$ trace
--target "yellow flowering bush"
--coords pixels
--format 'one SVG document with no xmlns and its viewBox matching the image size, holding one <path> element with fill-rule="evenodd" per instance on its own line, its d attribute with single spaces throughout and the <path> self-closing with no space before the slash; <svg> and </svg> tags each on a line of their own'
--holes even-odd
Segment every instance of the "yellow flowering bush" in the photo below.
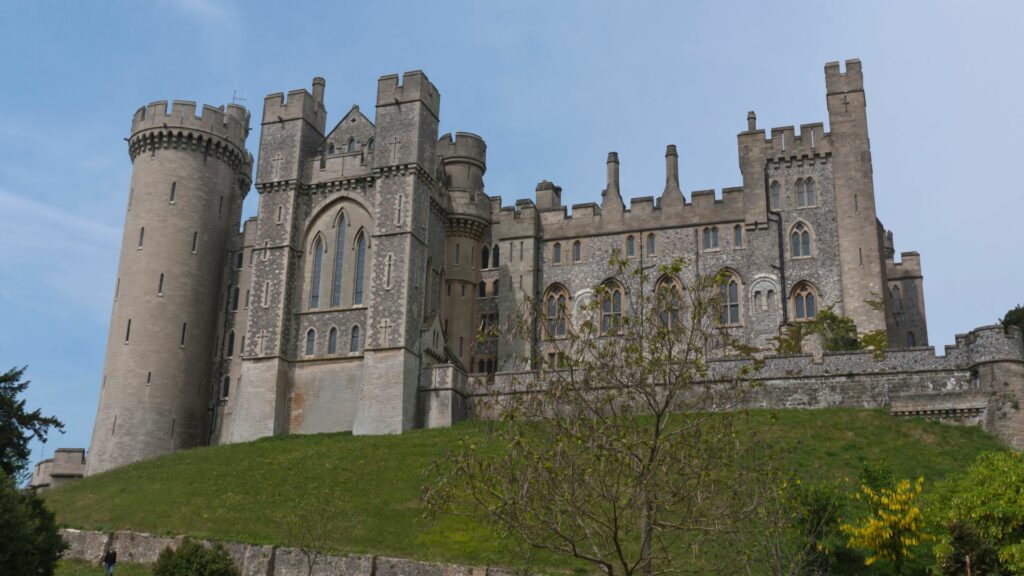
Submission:
<svg viewBox="0 0 1024 576">
<path fill-rule="evenodd" d="M 924 478 L 919 478 L 913 483 L 905 478 L 891 487 L 874 489 L 865 484 L 856 498 L 867 500 L 870 512 L 861 524 L 842 524 L 841 531 L 849 537 L 848 546 L 867 552 L 866 565 L 871 565 L 881 560 L 889 561 L 894 569 L 894 574 L 900 574 L 905 559 L 913 557 L 913 548 L 931 537 L 924 530 L 925 524 L 923 515 L 916 501 L 923 488 Z"/>
</svg>

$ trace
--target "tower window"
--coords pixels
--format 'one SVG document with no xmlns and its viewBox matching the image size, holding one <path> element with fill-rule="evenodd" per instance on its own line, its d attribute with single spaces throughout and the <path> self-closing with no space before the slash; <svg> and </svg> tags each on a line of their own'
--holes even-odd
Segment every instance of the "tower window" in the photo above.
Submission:
<svg viewBox="0 0 1024 576">
<path fill-rule="evenodd" d="M 719 232 L 717 227 L 707 227 L 703 229 L 703 250 L 714 250 L 719 248 Z"/>
<path fill-rule="evenodd" d="M 162 272 L 159 276 L 158 285 L 158 290 L 157 292 L 158 296 L 162 296 L 163 294 L 164 277 L 165 277 L 163 273 Z"/>
<path fill-rule="evenodd" d="M 353 305 L 361 305 L 363 302 L 363 292 L 366 244 L 365 235 L 360 234 L 357 240 L 357 249 Z"/>
<path fill-rule="evenodd" d="M 490 252 L 489 251 L 489 247 L 485 245 L 482 247 L 481 258 L 481 269 L 486 269 L 488 268 Z"/>
<path fill-rule="evenodd" d="M 492 296 L 494 296 L 495 297 L 499 295 L 500 279 L 495 279 L 492 284 Z"/>
<path fill-rule="evenodd" d="M 315 348 L 315 330 L 311 328 L 307 331 L 306 338 L 305 351 L 305 355 L 309 356 L 314 354 Z"/>
<path fill-rule="evenodd" d="M 233 357 L 234 353 L 235 333 L 232 329 L 228 334 L 226 346 L 226 357 Z"/>
<path fill-rule="evenodd" d="M 336 328 L 332 327 L 329 333 L 328 349 L 328 353 L 332 354 L 336 353 L 337 349 L 337 338 L 338 332 Z"/>
<path fill-rule="evenodd" d="M 197 252 L 198 232 L 194 230 L 193 234 L 192 239 L 191 251 L 193 254 Z"/>
<path fill-rule="evenodd" d="M 496 268 L 500 267 L 500 247 L 497 245 L 495 245 L 492 252 L 492 268 Z"/>
<path fill-rule="evenodd" d="M 221 393 L 221 398 L 228 399 L 230 388 L 230 375 L 225 375 L 222 382 Z"/>
<path fill-rule="evenodd" d="M 798 320 L 808 320 L 813 319 L 816 315 L 817 306 L 816 305 L 817 299 L 813 289 L 808 283 L 799 283 L 796 287 L 793 294 L 794 306 L 794 317 Z"/>
<path fill-rule="evenodd" d="M 339 217 L 337 225 L 334 269 L 332 287 L 331 306 L 341 306 L 342 277 L 344 260 L 345 237 L 347 225 L 345 216 L 343 212 Z"/>
<path fill-rule="evenodd" d="M 557 242 L 553 245 L 552 252 L 552 260 L 555 265 L 561 263 L 561 244 Z"/>
<path fill-rule="evenodd" d="M 811 256 L 811 248 L 810 233 L 808 228 L 804 223 L 800 222 L 793 227 L 790 237 L 791 239 L 791 253 L 794 258 Z"/>
<path fill-rule="evenodd" d="M 125 336 L 125 344 L 128 344 L 130 340 L 131 328 L 131 320 L 130 317 L 127 321 L 126 331 Z"/>
<path fill-rule="evenodd" d="M 738 284 L 735 278 L 729 278 L 721 287 L 721 301 L 722 310 L 720 320 L 721 324 L 739 324 L 739 299 Z"/>
<path fill-rule="evenodd" d="M 309 304 L 310 309 L 318 308 L 319 304 L 320 288 L 320 283 L 322 268 L 322 264 L 324 252 L 324 247 L 321 240 L 318 236 L 314 243 L 313 251 L 314 255 L 312 265 L 311 288 Z"/>
<path fill-rule="evenodd" d="M 454 265 L 457 266 L 460 264 L 460 244 L 456 243 L 455 247 L 454 258 Z"/>
<path fill-rule="evenodd" d="M 484 281 L 480 281 L 478 285 L 478 298 L 482 298 L 486 297 L 486 284 Z"/>
<path fill-rule="evenodd" d="M 231 310 L 235 312 L 238 308 L 240 297 L 240 288 L 237 286 L 235 286 L 232 291 L 231 302 Z"/>
<path fill-rule="evenodd" d="M 244 255 L 242 251 L 240 251 L 235 254 L 235 270 L 241 270 L 243 266 L 244 262 Z"/>
<path fill-rule="evenodd" d="M 601 325 L 602 333 L 607 334 L 613 333 L 620 326 L 622 315 L 622 309 L 623 289 L 617 284 L 606 284 L 607 291 L 602 300 L 602 323 Z"/>
<path fill-rule="evenodd" d="M 815 206 L 815 187 L 813 179 L 809 178 L 804 179 L 798 179 L 796 183 L 797 207 L 811 207 Z"/>
<path fill-rule="evenodd" d="M 182 325 L 180 339 L 180 346 L 184 347 L 186 343 L 187 327 L 187 323 L 183 323 Z"/>
<path fill-rule="evenodd" d="M 578 239 L 577 241 L 573 242 L 572 249 L 573 262 L 581 262 L 581 243 Z"/>
<path fill-rule="evenodd" d="M 144 227 L 140 227 L 140 230 L 138 238 L 138 243 L 137 247 L 138 249 L 142 249 L 143 248 L 144 240 L 144 231 L 145 231 Z"/>
<path fill-rule="evenodd" d="M 175 202 L 176 190 L 176 181 L 171 183 L 173 184 L 172 185 L 170 189 L 169 202 L 173 204 Z"/>
<path fill-rule="evenodd" d="M 350 343 L 350 352 L 354 353 L 359 351 L 360 345 L 360 329 L 358 325 L 354 325 L 351 330 Z"/>
<path fill-rule="evenodd" d="M 894 312 L 903 312 L 903 302 L 900 289 L 898 285 L 893 285 L 891 289 L 891 298 Z"/>
<path fill-rule="evenodd" d="M 915 335 L 912 331 L 908 331 L 906 335 L 906 344 L 907 348 L 916 346 L 916 339 Z"/>
<path fill-rule="evenodd" d="M 781 185 L 776 181 L 771 183 L 769 195 L 770 197 L 770 209 L 774 211 L 781 210 L 782 203 L 781 200 Z"/>
<path fill-rule="evenodd" d="M 734 226 L 734 247 L 741 247 L 743 244 L 743 230 L 742 226 L 738 224 Z"/>
<path fill-rule="evenodd" d="M 357 151 L 357 143 L 355 139 L 351 137 L 348 141 L 347 146 L 347 152 L 353 152 Z"/>
<path fill-rule="evenodd" d="M 264 285 L 262 299 L 262 307 L 266 309 L 269 305 L 269 300 L 270 282 L 266 281 Z"/>
<path fill-rule="evenodd" d="M 627 257 L 633 257 L 635 254 L 635 240 L 634 236 L 630 235 L 626 239 L 626 253 Z"/>
<path fill-rule="evenodd" d="M 556 286 L 549 289 L 544 303 L 545 309 L 545 319 L 547 335 L 550 338 L 564 337 L 566 333 L 567 294 L 561 286 Z"/>
<path fill-rule="evenodd" d="M 147 374 L 146 382 L 147 386 L 151 384 L 152 371 L 148 371 Z"/>
<path fill-rule="evenodd" d="M 375 149 L 375 141 L 372 137 L 368 139 L 367 143 L 367 147 L 370 151 Z"/>
<path fill-rule="evenodd" d="M 656 238 L 654 234 L 648 234 L 647 239 L 647 251 L 648 255 L 654 255 L 656 252 Z"/>
<path fill-rule="evenodd" d="M 224 198 L 222 194 L 219 199 L 218 211 L 218 215 L 222 215 L 223 202 Z"/>
</svg>

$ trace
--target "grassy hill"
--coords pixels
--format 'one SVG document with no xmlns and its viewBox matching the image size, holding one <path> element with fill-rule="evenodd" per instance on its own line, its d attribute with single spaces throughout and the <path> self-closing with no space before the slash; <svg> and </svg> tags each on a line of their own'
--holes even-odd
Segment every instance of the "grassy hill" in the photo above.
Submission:
<svg viewBox="0 0 1024 576">
<path fill-rule="evenodd" d="M 48 493 L 47 499 L 62 525 L 90 529 L 123 529 L 257 543 L 296 544 L 295 525 L 288 510 L 314 510 L 307 521 L 326 524 L 330 549 L 337 553 L 371 553 L 468 564 L 517 564 L 517 557 L 498 536 L 480 524 L 459 517 L 425 518 L 419 499 L 425 469 L 434 459 L 442 459 L 462 435 L 484 435 L 487 423 L 465 423 L 449 429 L 421 430 L 389 437 L 356 437 L 346 434 L 277 437 L 244 444 L 203 448 L 177 453 L 94 476 Z M 996 440 L 977 429 L 946 426 L 921 420 L 899 420 L 879 411 L 833 409 L 809 410 L 753 411 L 750 424 L 772 437 L 787 466 L 807 480 L 857 478 L 862 462 L 886 459 L 900 478 L 924 476 L 929 484 L 969 464 L 979 452 L 1002 448 Z M 534 560 L 539 567 L 572 568 L 566 560 L 541 555 Z"/>
</svg>

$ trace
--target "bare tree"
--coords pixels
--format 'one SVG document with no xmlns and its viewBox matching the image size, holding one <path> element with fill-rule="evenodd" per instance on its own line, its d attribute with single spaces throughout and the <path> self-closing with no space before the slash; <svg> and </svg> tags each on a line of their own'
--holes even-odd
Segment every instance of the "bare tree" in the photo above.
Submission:
<svg viewBox="0 0 1024 576">
<path fill-rule="evenodd" d="M 689 273 L 682 261 L 649 269 L 615 257 L 609 262 L 610 278 L 595 288 L 589 301 L 569 303 L 566 292 L 550 291 L 538 302 L 529 302 L 503 326 L 480 337 L 504 337 L 512 349 L 529 350 L 521 359 L 519 376 L 501 375 L 492 382 L 482 382 L 481 396 L 474 400 L 474 411 L 502 419 L 483 441 L 465 438 L 443 462 L 436 463 L 423 497 L 431 510 L 482 517 L 497 529 L 530 545 L 583 560 L 607 576 L 693 571 L 707 573 L 723 570 L 739 555 L 706 554 L 707 546 L 741 530 L 757 505 L 755 483 L 762 455 L 748 429 L 738 427 L 739 408 L 757 362 L 752 359 L 730 375 L 716 372 L 708 360 L 717 355 L 745 355 L 751 352 L 730 338 L 728 325 L 735 319 L 731 276 Z"/>
</svg>

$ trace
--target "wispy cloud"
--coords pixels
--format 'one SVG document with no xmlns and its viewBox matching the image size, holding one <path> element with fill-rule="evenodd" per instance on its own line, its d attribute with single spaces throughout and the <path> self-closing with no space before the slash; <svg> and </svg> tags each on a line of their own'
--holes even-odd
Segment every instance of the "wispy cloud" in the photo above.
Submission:
<svg viewBox="0 0 1024 576">
<path fill-rule="evenodd" d="M 0 189 L 0 212 L 3 216 L 4 224 L 4 236 L 17 236 L 24 239 L 23 232 L 29 232 L 29 238 L 41 232 L 45 234 L 50 241 L 71 240 L 73 236 L 78 239 L 84 238 L 94 242 L 115 245 L 120 235 L 119 229 L 73 213 L 62 210 L 51 205 L 20 196 Z"/>
</svg>

